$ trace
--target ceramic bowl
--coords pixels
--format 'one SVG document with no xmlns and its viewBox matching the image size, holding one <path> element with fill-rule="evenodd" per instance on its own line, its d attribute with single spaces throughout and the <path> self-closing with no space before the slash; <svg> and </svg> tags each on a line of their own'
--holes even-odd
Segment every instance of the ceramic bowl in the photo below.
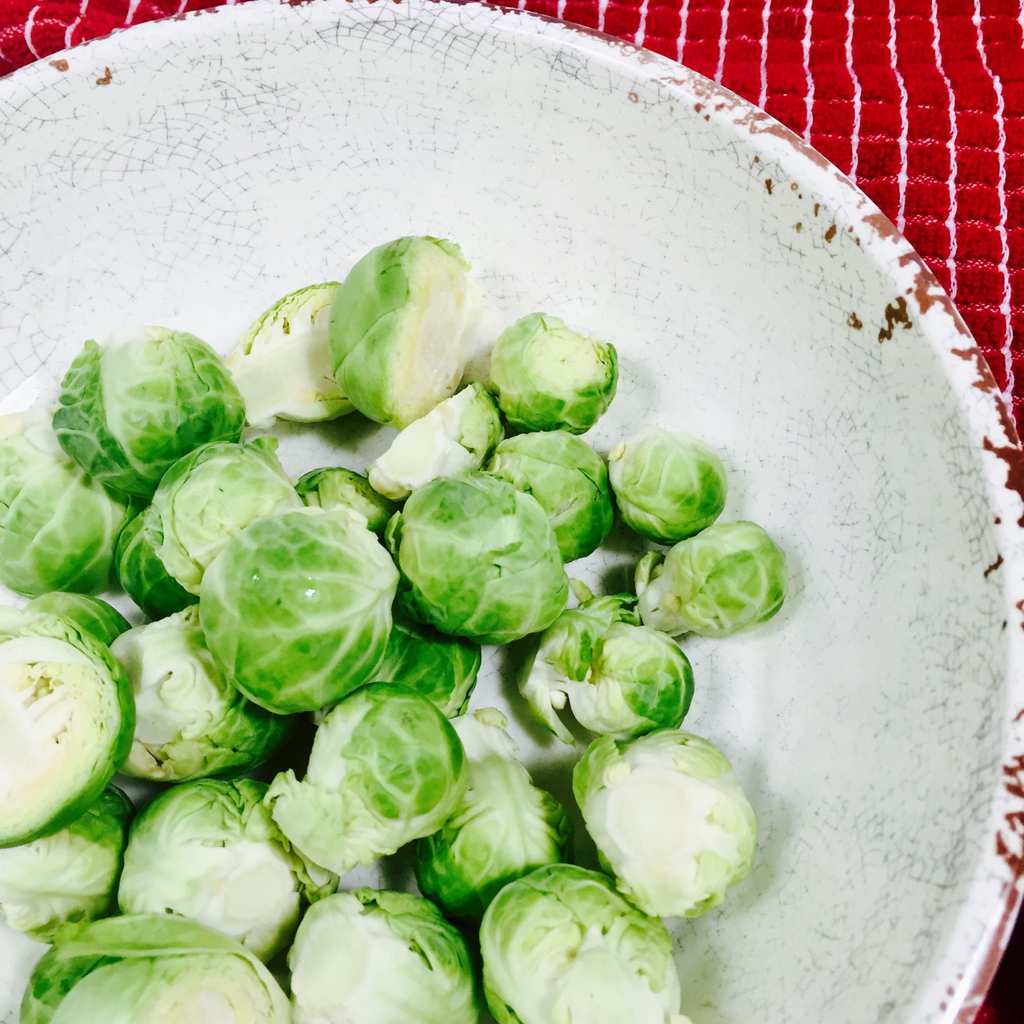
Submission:
<svg viewBox="0 0 1024 1024">
<path fill-rule="evenodd" d="M 696 1024 L 947 1024 L 971 1021 L 1013 921 L 1024 859 L 1022 499 L 1024 461 L 994 382 L 948 297 L 887 219 L 830 164 L 767 115 L 683 67 L 611 40 L 528 16 L 476 6 L 327 2 L 294 7 L 260 2 L 137 29 L 36 64 L 0 83 L 0 385 L 10 408 L 52 388 L 83 339 L 142 321 L 179 325 L 227 350 L 249 321 L 281 293 L 312 281 L 340 277 L 366 248 L 402 233 L 438 233 L 461 241 L 485 293 L 484 339 L 516 316 L 541 308 L 615 342 L 622 357 L 619 397 L 591 436 L 599 449 L 650 422 L 698 434 L 724 453 L 731 485 L 726 515 L 763 522 L 790 554 L 792 597 L 770 625 L 730 639 L 686 641 L 698 685 L 687 727 L 714 739 L 732 759 L 762 822 L 758 865 L 722 909 L 673 926 L 687 1012 Z M 525 718 L 504 659 L 490 656 L 473 704 L 509 707 L 524 758 L 540 780 L 564 796 L 574 752 L 543 740 Z M 317 432 L 282 428 L 284 462 L 294 472 L 333 460 L 361 467 L 387 444 L 388 435 L 346 418 Z M 0 933 L 0 1020 L 14 1021 L 22 985 L 40 946 Z M 622 588 L 642 545 L 619 533 L 608 550 L 571 568 L 594 587 Z M 406 884 L 402 857 L 364 875 L 377 884 Z"/>
</svg>

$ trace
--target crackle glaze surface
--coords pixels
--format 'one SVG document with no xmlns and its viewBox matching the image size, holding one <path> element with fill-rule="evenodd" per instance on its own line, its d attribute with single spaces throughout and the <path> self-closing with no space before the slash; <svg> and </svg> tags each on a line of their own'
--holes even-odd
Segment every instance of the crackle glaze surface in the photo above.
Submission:
<svg viewBox="0 0 1024 1024">
<path fill-rule="evenodd" d="M 792 598 L 770 626 L 727 641 L 687 641 L 699 688 L 686 726 L 716 740 L 732 758 L 758 812 L 763 831 L 757 868 L 722 911 L 674 926 L 686 1008 L 696 1024 L 933 1024 L 969 1021 L 1011 925 L 1022 868 L 1022 508 L 1024 465 L 990 378 L 948 301 L 885 219 L 842 176 L 768 117 L 677 65 L 550 22 L 474 7 L 322 3 L 294 8 L 260 2 L 177 23 L 154 24 L 69 53 L 0 82 L 0 385 L 13 407 L 35 390 L 47 393 L 83 339 L 138 321 L 181 325 L 223 348 L 279 293 L 315 280 L 339 277 L 365 248 L 399 234 L 428 231 L 459 239 L 476 268 L 488 306 L 481 337 L 532 309 L 544 309 L 617 342 L 623 366 L 619 398 L 591 438 L 601 449 L 648 421 L 700 434 L 723 453 L 731 475 L 727 516 L 755 518 L 777 536 L 792 558 Z M 525 759 L 541 781 L 567 800 L 572 753 L 540 738 L 513 699 L 509 657 L 490 657 L 473 705 L 509 705 Z M 388 439 L 351 418 L 315 433 L 282 430 L 284 462 L 295 472 L 334 460 L 364 467 Z M 23 980 L 40 947 L 0 932 L 0 1020 L 13 1022 Z M 590 584 L 621 589 L 641 545 L 617 534 L 609 550 L 573 567 Z M 400 857 L 363 877 L 382 884 L 407 884 L 407 862 Z"/>
</svg>

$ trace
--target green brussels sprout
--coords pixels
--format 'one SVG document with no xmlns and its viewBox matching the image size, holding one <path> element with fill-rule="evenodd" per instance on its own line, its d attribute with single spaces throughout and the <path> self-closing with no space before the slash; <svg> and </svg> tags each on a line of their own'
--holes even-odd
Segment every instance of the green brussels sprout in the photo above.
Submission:
<svg viewBox="0 0 1024 1024">
<path fill-rule="evenodd" d="M 141 812 L 131 827 L 117 898 L 122 914 L 171 913 L 189 917 L 237 940 L 265 962 L 289 945 L 298 924 L 303 900 L 315 900 L 335 889 L 338 878 L 308 865 L 290 849 L 272 821 L 263 801 L 267 785 L 247 778 L 231 782 L 205 779 L 181 785 L 162 793 Z"/>
<path fill-rule="evenodd" d="M 647 913 L 654 915 L 696 917 L 722 902 L 727 889 L 742 880 L 750 870 L 756 849 L 757 829 L 756 817 L 725 756 L 707 740 L 679 730 L 661 730 L 623 743 L 606 736 L 593 741 L 573 772 L 573 790 L 588 830 L 597 847 L 603 865 L 615 876 L 618 889 Z"/>
<path fill-rule="evenodd" d="M 420 891 L 456 917 L 480 917 L 503 886 L 540 866 L 564 860 L 571 844 L 571 824 L 564 808 L 550 794 L 534 785 L 527 771 L 516 758 L 515 745 L 506 731 L 507 719 L 495 708 L 485 708 L 457 719 L 452 724 L 464 746 L 468 767 L 468 784 L 463 798 L 441 830 L 417 842 L 415 870 Z"/>
<path fill-rule="evenodd" d="M 672 635 L 690 633 L 721 638 L 772 618 L 783 605 L 787 582 L 785 554 L 762 528 L 751 522 L 740 521 L 713 525 L 699 535 L 678 543 L 667 552 L 651 551 L 639 562 L 636 572 L 636 587 L 639 610 L 644 623 Z"/>
<path fill-rule="evenodd" d="M 351 1024 L 478 1024 L 480 1011 L 470 957 L 464 939 L 426 899 L 406 893 L 360 889 L 327 897 L 311 907 L 304 917 L 288 957 L 295 1024 L 318 1024 L 337 1021 Z"/>
<path fill-rule="evenodd" d="M 407 687 L 427 698 L 448 718 L 464 713 L 476 684 L 481 662 L 480 646 L 459 639 L 448 637 L 400 617 L 395 617 L 384 658 L 376 673 L 378 679 Z"/>
<path fill-rule="evenodd" d="M 481 467 L 505 433 L 495 402 L 480 383 L 472 383 L 454 396 L 442 402 L 424 416 L 405 427 L 393 441 L 389 449 L 372 464 L 369 470 L 369 482 L 378 493 L 395 500 L 403 500 L 414 490 L 435 479 L 454 476 Z"/>
<path fill-rule="evenodd" d="M 79 817 L 98 798 L 127 755 L 134 725 L 134 709 L 129 681 L 105 645 L 71 621 L 42 613 L 4 608 L 0 612 L 0 705 L 3 709 L 3 737 L 0 746 L 0 848 L 15 846 L 55 833 Z"/>
<path fill-rule="evenodd" d="M 260 765 L 288 735 L 292 721 L 268 712 L 244 698 L 227 680 L 207 648 L 198 619 L 198 609 L 193 607 L 156 622 L 134 628 L 121 635 L 112 646 L 112 653 L 119 660 L 132 684 L 136 710 L 135 732 L 128 757 L 121 770 L 129 776 L 160 782 L 177 782 L 211 775 L 239 773 Z"/>
<path fill-rule="evenodd" d="M 410 690 L 387 683 L 373 683 L 353 693 L 326 714 L 318 726 L 304 780 L 300 782 L 291 770 L 280 774 L 272 781 L 267 798 L 274 820 L 287 839 L 308 860 L 340 875 L 439 829 L 458 804 L 466 784 L 463 748 L 452 726 L 429 700 Z"/>
<path fill-rule="evenodd" d="M 455 392 L 462 377 L 466 358 L 462 336 L 473 305 L 473 292 L 468 275 L 469 267 L 456 243 L 429 237 L 404 237 L 373 249 L 358 261 L 338 290 L 331 315 L 329 340 L 334 378 L 354 407 L 372 420 L 401 428 L 427 414 L 434 406 Z"/>
<path fill-rule="evenodd" d="M 132 519 L 121 532 L 117 542 L 115 558 L 118 579 L 122 587 L 150 619 L 159 619 L 179 611 L 197 602 L 197 597 L 184 589 L 168 572 L 156 552 L 162 543 L 159 518 L 142 514 Z"/>
<path fill-rule="evenodd" d="M 248 443 L 217 442 L 201 446 L 175 462 L 162 478 L 151 503 L 142 515 L 144 524 L 141 535 L 132 543 L 153 545 L 150 555 L 137 552 L 130 567 L 150 567 L 154 557 L 174 581 L 190 594 L 197 595 L 206 569 L 231 537 L 259 517 L 302 507 L 302 502 L 276 457 L 277 439 L 264 436 Z M 137 582 L 129 570 L 124 581 L 129 594 L 142 589 L 149 577 Z"/>
<path fill-rule="evenodd" d="M 544 866 L 503 888 L 484 914 L 480 932 L 485 998 L 497 1024 L 567 1024 L 578 1021 L 593 1024 L 689 1024 L 679 1011 L 681 997 L 670 935 L 661 920 L 648 917 L 617 893 L 606 876 L 568 864 Z"/>
<path fill-rule="evenodd" d="M 275 417 L 305 423 L 332 420 L 353 410 L 333 377 L 328 338 L 331 308 L 340 285 L 334 281 L 304 287 L 286 295 L 265 311 L 247 331 L 236 348 L 225 361 L 244 400 L 249 423 L 267 427 Z"/>
<path fill-rule="evenodd" d="M 215 441 L 237 441 L 245 422 L 244 403 L 220 358 L 206 343 L 190 334 L 161 327 L 144 327 L 137 335 L 101 346 L 88 340 L 65 375 L 53 425 L 60 446 L 96 481 L 121 493 L 149 499 L 166 470 L 178 459 L 203 444 Z"/>
<path fill-rule="evenodd" d="M 386 537 L 403 577 L 402 601 L 411 615 L 447 633 L 464 636 L 482 643 L 503 644 L 548 627 L 565 606 L 569 587 L 551 525 L 537 500 L 494 477 L 478 471 L 460 477 L 433 481 L 412 494 L 403 509 L 389 524 Z"/>
<path fill-rule="evenodd" d="M 27 597 L 60 590 L 91 592 L 105 589 L 110 582 L 116 538 L 135 510 L 105 490 L 98 481 L 89 478 L 60 448 L 48 422 L 37 411 L 22 415 L 0 416 L 0 583 Z"/>
<path fill-rule="evenodd" d="M 519 690 L 540 719 L 563 743 L 574 744 L 573 736 L 556 713 L 568 703 L 576 720 L 588 730 L 624 739 L 664 727 L 678 727 L 689 709 L 694 689 L 692 668 L 685 654 L 668 635 L 640 624 L 635 609 L 636 600 L 627 594 L 598 597 L 587 596 L 579 607 L 564 611 L 540 637 L 535 654 L 526 663 Z"/>
<path fill-rule="evenodd" d="M 602 543 L 612 527 L 614 514 L 610 495 L 607 470 L 601 457 L 581 439 L 566 431 L 553 430 L 519 435 L 502 441 L 498 446 L 487 470 L 537 500 L 550 519 L 563 561 L 569 562 L 590 554 Z"/>
<path fill-rule="evenodd" d="M 200 591 L 200 619 L 210 651 L 233 684 L 258 705 L 280 714 L 319 709 L 333 703 L 373 677 L 385 651 L 392 620 L 391 607 L 399 576 L 386 551 L 360 518 L 346 511 L 303 508 L 260 518 L 230 540 L 206 572 Z"/>
<path fill-rule="evenodd" d="M 375 491 L 365 476 L 341 467 L 327 467 L 310 471 L 299 478 L 294 486 L 305 506 L 327 509 L 346 509 L 363 517 L 369 530 L 382 536 L 390 518 L 399 508 L 399 504 L 384 497 Z"/>
<path fill-rule="evenodd" d="M 42 595 L 31 600 L 27 606 L 29 611 L 56 616 L 68 620 L 104 644 L 108 646 L 122 633 L 130 629 L 130 624 L 118 610 L 101 599 L 81 594 L 57 591 Z"/>
<path fill-rule="evenodd" d="M 43 942 L 50 942 L 62 925 L 103 917 L 115 910 L 115 893 L 133 807 L 127 797 L 114 786 L 109 786 L 85 812 L 60 831 L 20 846 L 0 850 L 0 921 Z"/>
<path fill-rule="evenodd" d="M 672 543 L 692 536 L 709 527 L 722 514 L 726 499 L 726 475 L 721 460 L 707 445 L 695 438 L 654 428 L 649 428 L 616 446 L 609 455 L 609 471 L 611 483 L 622 520 L 634 531 L 654 541 Z"/>
<path fill-rule="evenodd" d="M 234 940 L 196 922 L 175 916 L 146 914 L 110 918 L 66 929 L 33 969 L 21 1006 L 20 1024 L 196 1024 L 291 1024 L 289 1002 L 274 978 L 258 958 Z"/>
<path fill-rule="evenodd" d="M 494 346 L 491 359 L 491 381 L 497 393 L 500 408 L 511 425 L 521 431 L 566 430 L 578 435 L 590 429 L 607 409 L 614 397 L 618 381 L 617 354 L 614 346 L 575 332 L 557 317 L 534 313 L 522 318 L 500 335 Z"/>
</svg>

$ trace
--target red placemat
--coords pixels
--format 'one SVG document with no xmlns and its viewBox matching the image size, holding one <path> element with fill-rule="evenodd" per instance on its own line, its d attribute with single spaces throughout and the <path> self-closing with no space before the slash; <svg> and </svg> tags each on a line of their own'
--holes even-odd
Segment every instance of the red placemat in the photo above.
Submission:
<svg viewBox="0 0 1024 1024">
<path fill-rule="evenodd" d="M 990 364 L 1019 425 L 1024 425 L 1024 7 L 1016 0 L 507 0 L 503 4 L 585 24 L 680 60 L 762 106 L 817 147 L 856 181 L 904 232 L 953 297 Z M 144 21 L 218 5 L 224 0 L 0 0 L 0 75 L 66 47 Z M 1019 928 L 989 999 L 976 1024 L 1020 1024 L 1024 1019 L 1024 927 Z"/>
</svg>

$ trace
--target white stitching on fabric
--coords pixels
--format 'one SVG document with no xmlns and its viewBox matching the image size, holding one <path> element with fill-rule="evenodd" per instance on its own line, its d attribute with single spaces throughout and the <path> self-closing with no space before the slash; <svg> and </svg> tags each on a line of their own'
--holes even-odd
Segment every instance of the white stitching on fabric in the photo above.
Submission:
<svg viewBox="0 0 1024 1024">
<path fill-rule="evenodd" d="M 956 298 L 958 282 L 956 264 L 957 242 L 957 202 L 956 185 L 958 173 L 957 150 L 956 151 L 958 133 L 955 98 L 951 82 L 945 70 L 941 53 L 941 28 L 938 16 L 938 0 L 931 0 L 931 17 L 933 25 L 933 49 L 937 68 L 944 82 L 948 99 L 948 114 L 950 129 L 950 136 L 948 144 L 950 166 L 949 183 L 949 211 L 947 216 L 946 225 L 949 238 L 949 251 L 946 262 L 949 275 L 949 293 L 952 298 Z M 1022 6 L 1022 16 L 1024 16 L 1024 6 Z"/>
<path fill-rule="evenodd" d="M 859 158 L 859 144 L 860 138 L 862 95 L 860 81 L 854 66 L 853 51 L 854 13 L 855 0 L 848 0 L 846 13 L 847 25 L 847 33 L 845 41 L 845 55 L 853 89 L 853 118 L 851 134 L 851 157 L 849 177 L 856 184 Z"/>
<path fill-rule="evenodd" d="M 767 103 L 768 87 L 767 63 L 769 40 L 769 27 L 771 7 L 771 0 L 764 0 L 762 15 L 762 25 L 760 67 L 760 87 L 758 105 L 763 109 Z"/>
<path fill-rule="evenodd" d="M 730 0 L 723 0 L 721 15 L 721 23 L 718 54 L 715 76 L 715 81 L 721 84 L 723 79 L 724 67 L 728 38 L 728 32 L 730 8 Z"/>
<path fill-rule="evenodd" d="M 40 55 L 37 51 L 32 41 L 32 31 L 34 27 L 35 18 L 36 14 L 39 9 L 39 4 L 30 9 L 24 27 L 24 36 L 27 47 L 35 59 L 39 59 Z"/>
<path fill-rule="evenodd" d="M 909 132 L 908 95 L 904 78 L 898 67 L 897 46 L 897 28 L 895 0 L 888 0 L 888 15 L 890 32 L 888 42 L 891 66 L 895 77 L 899 94 L 900 128 L 899 142 L 900 166 L 897 177 L 898 191 L 898 203 L 896 225 L 899 231 L 903 232 L 905 225 L 905 206 L 908 177 L 908 136 Z"/>
<path fill-rule="evenodd" d="M 815 88 L 810 65 L 810 59 L 812 39 L 813 9 L 813 0 L 806 0 L 804 11 L 805 27 L 802 41 L 803 63 L 807 89 L 805 101 L 806 111 L 804 138 L 810 144 L 813 121 L 813 107 L 815 95 Z"/>
</svg>

